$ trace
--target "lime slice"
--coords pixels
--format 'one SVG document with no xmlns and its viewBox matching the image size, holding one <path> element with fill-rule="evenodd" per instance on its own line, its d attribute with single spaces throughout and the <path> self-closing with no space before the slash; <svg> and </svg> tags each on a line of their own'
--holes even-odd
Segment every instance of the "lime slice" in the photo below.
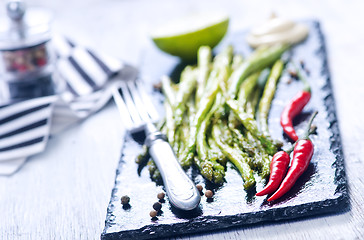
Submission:
<svg viewBox="0 0 364 240">
<path fill-rule="evenodd" d="M 193 15 L 172 21 L 157 29 L 151 34 L 152 39 L 159 49 L 165 52 L 178 57 L 185 61 L 193 61 L 197 56 L 197 52 L 200 46 L 206 45 L 212 48 L 216 46 L 223 38 L 227 31 L 229 23 L 229 18 L 226 14 L 216 13 L 205 14 Z"/>
</svg>

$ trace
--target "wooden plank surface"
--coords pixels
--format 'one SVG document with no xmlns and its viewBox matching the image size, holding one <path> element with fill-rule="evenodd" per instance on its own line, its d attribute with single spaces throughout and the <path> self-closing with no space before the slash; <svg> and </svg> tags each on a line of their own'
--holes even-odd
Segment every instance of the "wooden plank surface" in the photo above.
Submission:
<svg viewBox="0 0 364 240">
<path fill-rule="evenodd" d="M 362 61 L 364 54 L 364 29 L 361 25 L 364 19 L 360 1 L 298 1 L 222 1 L 132 0 L 91 0 L 65 1 L 27 0 L 28 5 L 41 5 L 53 9 L 55 16 L 55 30 L 63 33 L 78 41 L 126 60 L 136 66 L 140 63 L 144 49 L 152 46 L 147 34 L 150 28 L 173 17 L 196 11 L 225 10 L 231 14 L 231 31 L 242 29 L 261 21 L 273 11 L 279 15 L 297 19 L 313 17 L 321 21 L 328 47 L 329 63 L 343 145 L 350 195 L 351 209 L 344 213 L 297 220 L 262 224 L 210 233 L 179 237 L 175 239 L 311 239 L 364 239 L 364 177 L 362 173 L 364 149 L 364 106 L 364 89 Z M 10 177 L 0 177 L 0 239 L 98 239 L 103 228 L 106 211 L 114 181 L 123 132 L 115 106 L 110 103 L 107 108 L 83 122 L 52 138 L 45 152 L 31 158 L 19 172 Z M 1 9 L 0 17 L 5 13 Z M 0 1 L 2 8 L 5 1 Z"/>
</svg>

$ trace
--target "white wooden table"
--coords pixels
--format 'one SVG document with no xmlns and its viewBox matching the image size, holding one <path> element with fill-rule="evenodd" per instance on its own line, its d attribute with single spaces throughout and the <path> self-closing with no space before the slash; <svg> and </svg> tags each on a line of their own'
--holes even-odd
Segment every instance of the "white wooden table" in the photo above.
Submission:
<svg viewBox="0 0 364 240">
<path fill-rule="evenodd" d="M 55 29 L 78 41 L 126 60 L 135 66 L 141 61 L 143 50 L 151 44 L 148 38 L 148 29 L 169 19 L 193 11 L 205 11 L 221 9 L 231 13 L 231 31 L 243 29 L 262 21 L 273 11 L 282 16 L 298 19 L 303 18 L 315 18 L 320 20 L 326 37 L 330 67 L 345 158 L 346 170 L 350 194 L 351 209 L 343 213 L 272 223 L 268 223 L 215 232 L 182 237 L 178 239 L 360 239 L 364 239 L 364 175 L 362 174 L 364 166 L 364 125 L 364 79 L 363 61 L 364 51 L 364 15 L 361 1 L 314 1 L 232 1 L 190 0 L 181 1 L 173 0 L 136 0 L 132 1 L 100 0 L 28 0 L 28 5 L 41 5 L 53 9 L 55 13 Z M 33 156 L 19 172 L 10 177 L 0 177 L 0 239 L 99 239 L 104 226 L 106 211 L 114 181 L 124 130 L 120 124 L 118 112 L 113 104 L 109 104 L 105 109 L 85 121 L 50 139 L 47 150 L 39 155 Z M 5 1 L 0 0 L 2 9 Z"/>
</svg>

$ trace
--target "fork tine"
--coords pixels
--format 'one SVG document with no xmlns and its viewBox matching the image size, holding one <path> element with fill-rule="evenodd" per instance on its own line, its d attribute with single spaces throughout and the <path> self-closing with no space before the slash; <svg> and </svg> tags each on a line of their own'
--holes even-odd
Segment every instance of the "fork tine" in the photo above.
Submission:
<svg viewBox="0 0 364 240">
<path fill-rule="evenodd" d="M 143 104 L 141 97 L 139 93 L 136 88 L 135 81 L 128 81 L 126 84 L 130 90 L 131 96 L 132 97 L 135 104 L 135 106 L 138 111 L 139 115 L 144 122 L 149 122 L 150 120 L 147 109 L 145 104 Z"/>
<path fill-rule="evenodd" d="M 141 119 L 138 111 L 136 108 L 134 103 L 127 86 L 125 83 L 126 82 L 121 82 L 120 86 L 121 88 L 121 93 L 124 100 L 127 108 L 132 119 L 134 124 L 134 126 L 138 126 L 142 124 L 142 120 Z"/>
<path fill-rule="evenodd" d="M 151 100 L 141 84 L 140 81 L 136 81 L 135 83 L 137 88 L 138 93 L 139 91 L 139 96 L 140 96 L 145 106 L 145 109 L 147 109 L 147 113 L 149 114 L 150 118 L 153 122 L 158 120 L 159 116 L 159 115 L 151 101 Z"/>
<path fill-rule="evenodd" d="M 129 112 L 124 101 L 121 96 L 120 89 L 121 88 L 114 88 L 112 91 L 113 97 L 118 109 L 121 116 L 122 120 L 125 125 L 126 129 L 131 129 L 133 126 L 133 121 L 130 116 Z"/>
</svg>

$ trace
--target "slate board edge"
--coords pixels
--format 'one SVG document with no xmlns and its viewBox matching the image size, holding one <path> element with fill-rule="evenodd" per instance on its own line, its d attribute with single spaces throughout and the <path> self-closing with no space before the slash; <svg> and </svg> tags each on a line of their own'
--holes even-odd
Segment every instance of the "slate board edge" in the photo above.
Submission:
<svg viewBox="0 0 364 240">
<path fill-rule="evenodd" d="M 326 201 L 314 202 L 299 205 L 300 209 L 305 211 L 296 211 L 298 206 L 279 208 L 275 208 L 256 212 L 254 218 L 251 217 L 251 213 L 247 213 L 228 216 L 208 216 L 198 217 L 187 222 L 174 224 L 153 224 L 145 226 L 143 228 L 119 232 L 107 233 L 110 218 L 114 208 L 112 203 L 115 198 L 114 192 L 116 189 L 114 188 L 111 195 L 111 199 L 108 207 L 104 230 L 101 235 L 101 239 L 151 239 L 161 237 L 167 237 L 185 234 L 201 232 L 212 230 L 228 228 L 236 226 L 247 225 L 262 222 L 266 222 L 293 219 L 347 210 L 349 206 L 349 201 L 343 154 L 341 140 L 337 118 L 335 102 L 331 84 L 325 41 L 319 22 L 315 20 L 313 23 L 317 31 L 320 38 L 320 46 L 317 54 L 321 59 L 322 64 L 321 69 L 321 75 L 326 78 L 326 83 L 321 90 L 325 93 L 324 102 L 328 114 L 327 120 L 332 134 L 330 138 L 330 150 L 336 155 L 336 161 L 334 162 L 335 172 L 335 182 L 337 186 L 335 198 L 324 200 Z M 122 154 L 118 169 L 117 168 L 116 175 L 120 173 L 121 166 L 123 163 L 123 158 L 124 154 Z M 288 215 L 286 213 L 293 210 L 298 212 Z M 132 139 L 126 137 L 123 147 L 127 141 Z M 206 223 L 205 228 L 201 228 L 202 223 Z M 118 186 L 117 181 L 114 186 Z"/>
<path fill-rule="evenodd" d="M 335 181 L 338 186 L 335 192 L 341 192 L 343 197 L 342 200 L 347 208 L 349 205 L 349 198 L 347 188 L 347 183 L 344 162 L 344 156 L 342 148 L 342 144 L 338 122 L 336 114 L 336 106 L 335 102 L 334 95 L 331 83 L 331 78 L 328 63 L 327 52 L 326 48 L 325 39 L 319 21 L 314 21 L 314 25 L 316 26 L 318 34 L 320 38 L 320 42 L 321 44 L 319 52 L 316 54 L 320 55 L 323 64 L 321 68 L 322 75 L 326 77 L 326 83 L 324 87 L 323 85 L 322 91 L 324 91 L 328 94 L 324 98 L 324 102 L 328 116 L 327 121 L 330 123 L 329 128 L 333 134 L 330 138 L 331 146 L 330 144 L 330 149 L 334 154 L 336 156 L 336 160 L 334 164 L 336 169 L 335 176 Z"/>
<path fill-rule="evenodd" d="M 329 199 L 324 201 L 307 203 L 297 206 L 270 209 L 254 213 L 255 217 L 252 217 L 252 213 L 248 213 L 226 216 L 204 216 L 195 218 L 187 222 L 172 224 L 151 224 L 139 229 L 110 233 L 106 233 L 107 225 L 107 220 L 105 229 L 100 238 L 104 240 L 129 239 L 148 239 L 163 238 L 194 233 L 198 233 L 225 229 L 240 226 L 245 226 L 257 223 L 270 222 L 274 222 L 282 220 L 286 220 L 326 214 L 345 210 L 347 206 L 347 197 L 343 194 L 339 194 L 337 198 Z M 205 225 L 202 228 L 201 225 Z"/>
</svg>

